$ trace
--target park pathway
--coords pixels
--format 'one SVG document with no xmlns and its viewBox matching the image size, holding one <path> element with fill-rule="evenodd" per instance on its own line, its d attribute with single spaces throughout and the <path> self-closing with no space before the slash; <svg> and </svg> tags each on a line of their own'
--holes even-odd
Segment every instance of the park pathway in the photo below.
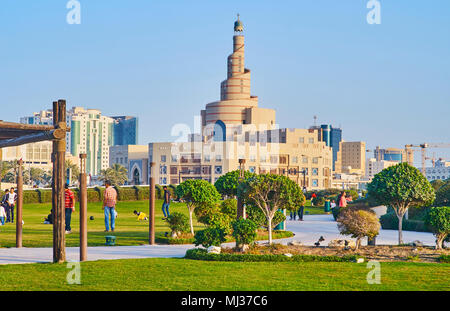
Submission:
<svg viewBox="0 0 450 311">
<path fill-rule="evenodd" d="M 145 245 L 141 246 L 88 247 L 88 261 L 117 259 L 150 258 L 164 258 L 183 257 L 188 249 L 193 248 L 193 245 Z M 295 233 L 294 237 L 275 241 L 278 243 L 286 244 L 293 240 L 301 241 L 305 245 L 313 245 L 322 235 L 325 240 L 321 245 L 327 245 L 330 240 L 338 238 L 342 239 L 346 237 L 339 235 L 336 223 L 333 219 L 332 215 L 304 215 L 304 221 L 287 221 L 287 229 Z M 0 264 L 46 263 L 52 261 L 52 248 L 0 248 Z M 417 240 L 421 241 L 426 245 L 434 245 L 435 239 L 432 233 L 404 231 L 404 242 L 407 243 Z M 398 231 L 394 230 L 380 230 L 380 234 L 377 238 L 377 244 L 393 245 L 397 244 Z M 68 247 L 66 250 L 67 261 L 78 261 L 79 257 L 79 247 Z M 225 243 L 224 246 L 230 247 L 235 243 Z M 363 244 L 367 244 L 365 240 Z"/>
</svg>

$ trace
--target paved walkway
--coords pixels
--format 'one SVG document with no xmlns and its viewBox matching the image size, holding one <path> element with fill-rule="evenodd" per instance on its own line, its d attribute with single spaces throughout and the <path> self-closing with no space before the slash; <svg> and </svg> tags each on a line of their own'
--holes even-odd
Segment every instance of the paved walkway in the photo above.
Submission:
<svg viewBox="0 0 450 311">
<path fill-rule="evenodd" d="M 119 259 L 146 258 L 184 257 L 186 250 L 195 247 L 192 245 L 160 245 L 152 246 L 147 245 L 143 246 L 88 247 L 88 261 Z M 321 245 L 327 245 L 330 240 L 338 238 L 346 238 L 339 234 L 336 223 L 331 215 L 304 215 L 304 221 L 287 221 L 287 229 L 294 232 L 295 236 L 291 238 L 280 240 L 276 240 L 276 242 L 286 244 L 294 239 L 300 241 L 305 245 L 312 245 L 322 236 L 326 239 Z M 52 248 L 0 248 L 0 264 L 46 263 L 52 261 Z M 430 233 L 403 231 L 404 243 L 408 243 L 417 240 L 431 246 L 435 244 L 435 237 Z M 377 244 L 384 244 L 393 245 L 397 244 L 398 234 L 397 230 L 381 230 L 380 234 L 377 238 Z M 78 261 L 79 257 L 79 247 L 68 247 L 66 249 L 67 261 Z M 233 246 L 235 243 L 227 243 L 223 246 Z M 362 245 L 366 244 L 365 240 Z"/>
</svg>

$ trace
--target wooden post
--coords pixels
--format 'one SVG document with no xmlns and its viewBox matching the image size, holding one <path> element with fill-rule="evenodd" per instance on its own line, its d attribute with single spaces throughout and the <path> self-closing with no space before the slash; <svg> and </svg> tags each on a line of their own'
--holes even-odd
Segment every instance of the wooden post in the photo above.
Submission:
<svg viewBox="0 0 450 311">
<path fill-rule="evenodd" d="M 80 261 L 87 261 L 87 185 L 86 166 L 86 162 L 87 154 L 80 154 L 80 167 L 79 186 L 80 190 L 79 194 L 80 206 Z"/>
<path fill-rule="evenodd" d="M 23 226 L 22 224 L 23 216 L 22 210 L 23 212 L 23 161 L 21 158 L 18 162 L 17 188 L 17 198 L 16 221 L 16 247 L 21 249 L 22 245 L 22 234 Z"/>
<path fill-rule="evenodd" d="M 154 172 L 155 162 L 151 162 L 150 165 L 150 175 L 149 190 L 150 194 L 149 199 L 149 244 L 151 245 L 155 245 L 155 187 Z"/>
<path fill-rule="evenodd" d="M 65 157 L 66 147 L 65 138 L 61 139 L 53 139 L 53 151 L 52 155 L 53 167 L 52 198 L 53 222 L 53 262 L 58 263 L 65 262 L 66 258 L 65 245 L 65 178 Z M 55 128 L 59 128 L 66 129 L 66 104 L 65 100 L 60 100 L 57 102 L 53 102 L 53 121 Z"/>
</svg>

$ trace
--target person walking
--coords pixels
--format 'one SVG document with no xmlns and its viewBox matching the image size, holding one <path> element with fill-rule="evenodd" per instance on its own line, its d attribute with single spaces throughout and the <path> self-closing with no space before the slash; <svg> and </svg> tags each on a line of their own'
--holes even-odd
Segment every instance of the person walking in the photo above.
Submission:
<svg viewBox="0 0 450 311">
<path fill-rule="evenodd" d="M 1 226 L 5 225 L 5 221 L 6 215 L 5 209 L 3 205 L 0 205 L 0 224 Z"/>
<path fill-rule="evenodd" d="M 105 218 L 105 225 L 106 229 L 105 232 L 109 232 L 110 228 L 113 233 L 115 229 L 115 207 L 117 200 L 117 193 L 115 189 L 111 186 L 111 182 L 106 180 L 105 185 L 106 188 L 104 194 L 103 207 Z"/>
<path fill-rule="evenodd" d="M 339 208 L 346 207 L 347 207 L 347 202 L 346 195 L 345 191 L 342 191 L 341 196 L 340 196 L 338 204 Z"/>
<path fill-rule="evenodd" d="M 170 197 L 171 195 L 169 190 L 168 192 L 167 186 L 165 186 L 163 187 L 164 191 L 164 196 L 162 208 L 163 213 L 164 217 L 164 219 L 167 219 L 170 215 L 169 209 L 170 205 Z"/>
<path fill-rule="evenodd" d="M 7 195 L 6 200 L 7 206 L 6 210 L 7 218 L 6 223 L 14 223 L 14 210 L 16 203 L 17 199 L 17 195 L 14 191 L 14 188 L 12 187 Z"/>
<path fill-rule="evenodd" d="M 74 194 L 69 188 L 69 186 L 66 182 L 65 187 L 65 233 L 70 235 L 71 231 L 71 225 L 70 227 L 71 221 L 71 216 L 73 211 L 74 213 L 75 209 L 75 199 Z"/>
<path fill-rule="evenodd" d="M 295 211 L 290 211 L 290 220 L 296 220 L 297 212 L 298 211 L 293 210 Z"/>
</svg>

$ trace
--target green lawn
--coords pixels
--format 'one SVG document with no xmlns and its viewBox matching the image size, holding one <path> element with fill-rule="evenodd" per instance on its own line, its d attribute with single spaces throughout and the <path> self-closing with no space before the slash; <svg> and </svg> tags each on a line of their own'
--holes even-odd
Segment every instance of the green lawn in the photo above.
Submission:
<svg viewBox="0 0 450 311">
<path fill-rule="evenodd" d="M 66 276 L 69 271 L 65 264 L 33 264 L 0 266 L 0 290 L 115 290 L 130 290 L 134 291 L 151 290 L 265 290 L 305 290 L 309 291 L 324 290 L 450 290 L 450 264 L 402 263 L 395 262 L 381 263 L 381 284 L 368 285 L 366 278 L 368 271 L 366 264 L 319 262 L 287 263 L 262 262 L 254 263 L 226 262 L 210 262 L 181 259 L 165 259 L 156 258 L 148 259 L 86 262 L 81 264 L 81 285 L 67 285 Z"/>
<path fill-rule="evenodd" d="M 148 244 L 148 221 L 139 222 L 133 212 L 135 210 L 144 212 L 148 214 L 148 201 L 130 201 L 126 202 L 118 202 L 116 209 L 118 213 L 118 217 L 116 220 L 116 228 L 114 234 L 117 246 L 124 246 Z M 43 224 L 44 220 L 50 212 L 51 204 L 32 204 L 24 205 L 23 218 L 24 222 L 23 231 L 23 247 L 52 247 L 52 242 L 53 226 L 48 224 Z M 104 232 L 104 214 L 101 203 L 88 203 L 88 246 L 105 246 L 105 240 L 104 236 L 112 234 Z M 155 230 L 157 243 L 167 244 L 169 239 L 165 237 L 165 233 L 170 231 L 166 223 L 163 219 L 162 206 L 162 200 L 157 200 L 156 205 L 156 226 Z M 71 224 L 72 230 L 71 234 L 66 235 L 66 247 L 75 247 L 79 246 L 79 207 L 77 202 L 76 208 L 76 212 L 72 214 L 72 219 Z M 7 224 L 4 226 L 0 226 L 0 247 L 15 247 L 15 238 L 16 224 Z M 180 212 L 188 216 L 188 211 L 185 203 L 174 203 L 172 202 L 170 206 L 170 212 Z M 274 232 L 273 239 L 292 236 L 292 232 Z M 206 227 L 197 222 L 194 215 L 194 230 L 200 230 Z M 268 238 L 259 234 L 257 240 L 263 240 Z M 94 216 L 94 220 L 89 220 L 89 216 Z M 183 243 L 192 242 L 184 240 Z"/>
<path fill-rule="evenodd" d="M 126 246 L 131 245 L 140 245 L 148 243 L 148 221 L 139 222 L 133 212 L 135 210 L 142 211 L 148 214 L 148 201 L 130 201 L 128 202 L 118 202 L 116 209 L 118 213 L 118 217 L 116 220 L 116 229 L 114 234 L 117 238 L 116 245 Z M 24 206 L 23 247 L 52 247 L 52 234 L 53 226 L 43 223 L 45 218 L 50 213 L 51 203 L 47 204 L 30 204 Z M 88 246 L 102 246 L 106 243 L 104 236 L 109 234 L 104 232 L 105 228 L 104 223 L 104 214 L 101 203 L 88 203 Z M 0 247 L 15 247 L 15 224 L 7 224 L 4 226 L 0 226 Z M 79 246 L 79 207 L 77 202 L 76 208 L 76 212 L 72 214 L 72 234 L 66 235 L 66 246 Z M 162 200 L 157 200 L 155 209 L 156 211 L 156 235 L 157 241 L 164 237 L 164 233 L 170 231 L 166 222 L 162 220 L 163 215 L 161 210 Z M 177 203 L 171 203 L 170 208 L 170 212 L 181 212 L 188 215 L 187 209 L 185 204 Z M 204 228 L 203 224 L 198 224 L 194 218 L 194 230 Z M 94 220 L 89 220 L 89 216 L 94 216 Z"/>
</svg>

